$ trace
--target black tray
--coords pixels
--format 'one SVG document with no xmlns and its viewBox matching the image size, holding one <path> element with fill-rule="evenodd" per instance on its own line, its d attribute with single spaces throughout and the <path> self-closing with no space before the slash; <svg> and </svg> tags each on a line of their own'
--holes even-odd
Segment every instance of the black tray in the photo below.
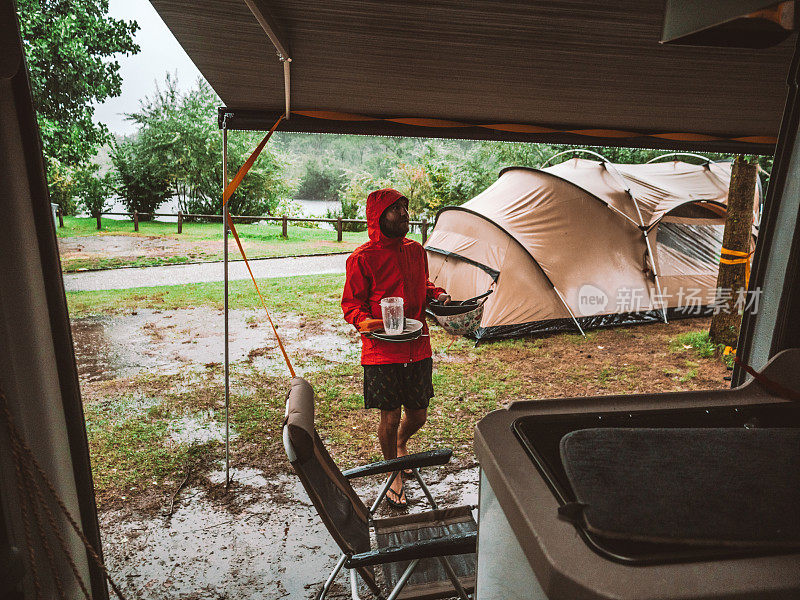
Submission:
<svg viewBox="0 0 800 600">
<path fill-rule="evenodd" d="M 366 334 L 370 338 L 394 343 L 411 341 L 420 337 L 423 330 L 423 324 L 421 321 L 414 319 L 406 318 L 405 323 L 404 330 L 401 334 L 393 335 L 384 334 L 383 330 L 379 330 Z"/>
</svg>

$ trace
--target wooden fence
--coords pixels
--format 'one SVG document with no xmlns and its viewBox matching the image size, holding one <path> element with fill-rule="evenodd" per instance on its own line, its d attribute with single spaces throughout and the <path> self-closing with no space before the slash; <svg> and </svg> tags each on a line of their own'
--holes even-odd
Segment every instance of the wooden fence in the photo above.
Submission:
<svg viewBox="0 0 800 600">
<path fill-rule="evenodd" d="M 270 221 L 282 223 L 282 237 L 288 239 L 288 222 L 325 223 L 334 224 L 337 235 L 337 241 L 341 242 L 343 238 L 343 224 L 353 223 L 366 225 L 366 220 L 362 219 L 329 218 L 281 217 L 237 215 L 231 215 L 232 220 L 251 221 Z M 104 212 L 96 217 L 98 231 L 102 226 L 102 216 L 126 216 L 132 219 L 134 231 L 139 231 L 139 217 L 177 217 L 177 233 L 181 235 L 184 219 L 198 218 L 216 220 L 221 220 L 223 215 L 195 214 L 180 212 L 176 213 L 141 213 L 134 211 L 132 212 Z M 427 240 L 429 222 L 424 218 L 420 221 L 410 221 L 409 226 L 419 226 L 423 245 Z M 58 208 L 59 228 L 64 226 L 62 210 Z"/>
</svg>

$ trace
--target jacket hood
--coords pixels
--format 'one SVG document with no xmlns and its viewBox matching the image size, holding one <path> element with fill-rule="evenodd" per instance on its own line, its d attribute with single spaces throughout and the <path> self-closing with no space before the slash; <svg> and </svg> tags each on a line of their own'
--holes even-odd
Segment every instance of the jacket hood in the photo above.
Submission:
<svg viewBox="0 0 800 600">
<path fill-rule="evenodd" d="M 368 228 L 369 239 L 374 242 L 388 242 L 392 239 L 387 237 L 381 232 L 379 222 L 381 216 L 385 210 L 400 198 L 405 196 L 398 191 L 390 188 L 386 188 L 371 192 L 367 198 L 366 211 L 366 217 Z"/>
</svg>

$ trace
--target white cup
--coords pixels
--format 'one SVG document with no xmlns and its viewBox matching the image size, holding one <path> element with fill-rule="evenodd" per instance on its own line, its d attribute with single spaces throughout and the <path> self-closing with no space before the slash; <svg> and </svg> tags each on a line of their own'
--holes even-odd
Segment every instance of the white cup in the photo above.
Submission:
<svg viewBox="0 0 800 600">
<path fill-rule="evenodd" d="M 404 328 L 404 319 L 403 298 L 399 297 L 387 297 L 380 300 L 381 311 L 384 328 L 385 333 L 389 335 L 397 335 L 402 333 Z"/>
</svg>

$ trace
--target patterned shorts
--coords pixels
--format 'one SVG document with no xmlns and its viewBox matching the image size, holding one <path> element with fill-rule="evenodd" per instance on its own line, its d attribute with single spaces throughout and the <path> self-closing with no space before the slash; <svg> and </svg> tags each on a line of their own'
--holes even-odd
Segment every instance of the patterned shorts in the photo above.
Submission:
<svg viewBox="0 0 800 600">
<path fill-rule="evenodd" d="M 420 361 L 408 363 L 373 365 L 363 365 L 364 371 L 364 392 L 365 408 L 377 408 L 383 410 L 395 410 L 403 406 L 410 409 L 424 409 L 428 407 L 430 399 L 434 396 L 432 380 L 432 358 L 427 358 Z"/>
</svg>

